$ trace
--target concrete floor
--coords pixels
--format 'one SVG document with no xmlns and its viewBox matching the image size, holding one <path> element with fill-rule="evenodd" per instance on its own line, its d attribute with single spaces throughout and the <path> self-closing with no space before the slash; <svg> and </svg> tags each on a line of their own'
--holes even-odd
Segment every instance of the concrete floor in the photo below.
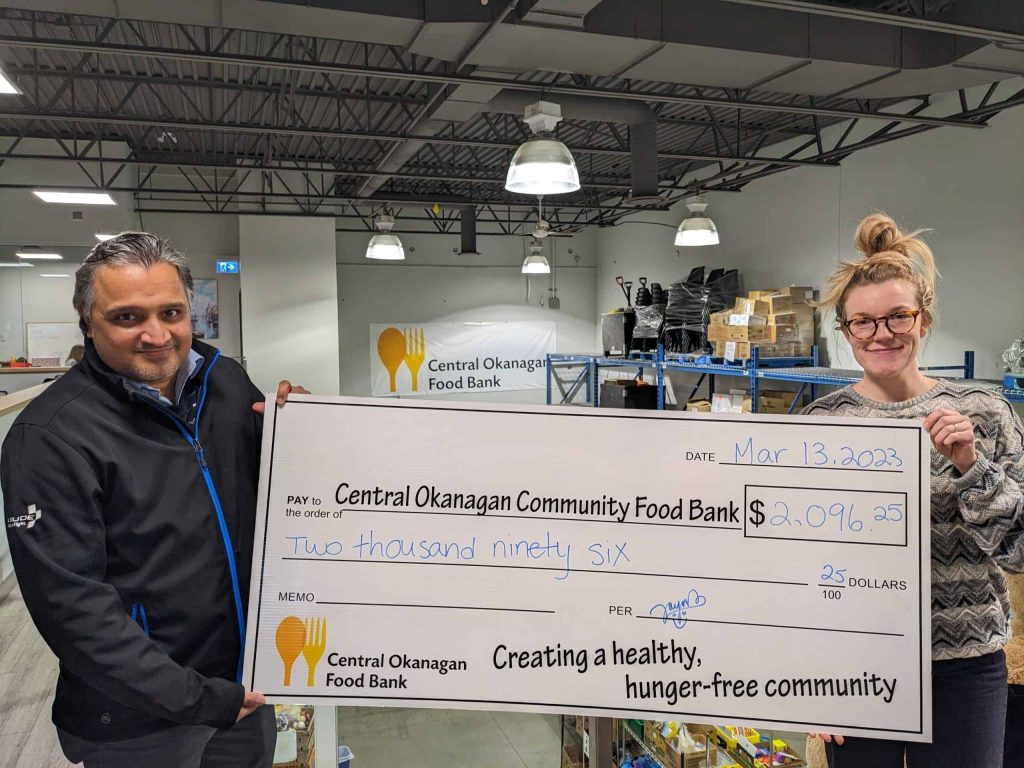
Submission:
<svg viewBox="0 0 1024 768">
<path fill-rule="evenodd" d="M 19 591 L 15 589 L 0 601 L 0 768 L 67 768 L 72 765 L 63 757 L 50 716 L 50 710 L 57 674 L 57 662 L 30 620 Z"/>
<path fill-rule="evenodd" d="M 554 715 L 441 710 L 346 707 L 338 709 L 338 741 L 352 748 L 358 768 L 393 768 L 397 766 L 415 766 L 419 768 L 461 768 L 465 766 L 485 766 L 489 768 L 557 768 L 560 764 L 559 718 Z"/>
</svg>

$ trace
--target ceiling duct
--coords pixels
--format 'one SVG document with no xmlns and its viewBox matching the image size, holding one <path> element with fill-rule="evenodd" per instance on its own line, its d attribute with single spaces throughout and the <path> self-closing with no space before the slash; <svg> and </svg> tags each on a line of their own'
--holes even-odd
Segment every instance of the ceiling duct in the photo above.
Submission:
<svg viewBox="0 0 1024 768">
<path fill-rule="evenodd" d="M 467 206 L 460 209 L 461 235 L 461 242 L 460 255 L 480 255 L 477 249 L 476 236 L 476 211 L 474 206 Z"/>
<path fill-rule="evenodd" d="M 631 200 L 648 203 L 658 195 L 656 124 L 655 116 L 647 105 L 641 102 L 610 99 L 560 95 L 555 97 L 545 97 L 561 106 L 563 119 L 624 123 L 630 127 L 631 177 Z M 502 90 L 485 105 L 484 111 L 522 115 L 527 106 L 545 98 L 541 93 L 532 93 L 524 91 Z"/>
</svg>

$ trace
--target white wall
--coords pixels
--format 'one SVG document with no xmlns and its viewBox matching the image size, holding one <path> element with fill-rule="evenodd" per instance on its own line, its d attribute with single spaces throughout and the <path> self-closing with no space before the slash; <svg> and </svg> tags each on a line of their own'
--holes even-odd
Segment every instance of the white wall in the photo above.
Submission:
<svg viewBox="0 0 1024 768">
<path fill-rule="evenodd" d="M 77 320 L 72 307 L 73 279 L 37 278 L 38 272 L 73 274 L 80 260 L 95 243 L 95 232 L 117 232 L 128 229 L 143 229 L 170 240 L 173 246 L 187 255 L 194 278 L 217 278 L 220 309 L 220 338 L 204 340 L 237 359 L 241 354 L 239 300 L 240 287 L 238 275 L 216 275 L 216 259 L 238 259 L 238 228 L 236 215 L 137 215 L 129 195 L 115 195 L 118 206 L 73 206 L 45 204 L 26 189 L 0 189 L 0 205 L 5 212 L 0 227 L 0 254 L 6 258 L 23 245 L 52 246 L 66 257 L 63 262 L 39 262 L 32 269 L 0 269 L 0 360 L 24 354 L 24 322 L 72 322 Z M 0 182 L 16 184 L 88 184 L 79 168 L 58 163 L 9 160 L 0 167 Z M 60 154 L 54 143 L 44 140 L 24 140 L 17 150 L 45 154 Z M 104 143 L 104 156 L 116 157 L 122 145 Z M 81 221 L 73 218 L 72 211 L 82 212 Z M 96 165 L 86 166 L 96 175 Z M 11 140 L 0 139 L 0 148 Z"/>
<path fill-rule="evenodd" d="M 569 238 L 548 238 L 545 253 L 554 264 L 561 309 L 553 311 L 540 302 L 548 298 L 549 276 L 535 276 L 530 279 L 531 298 L 527 303 L 527 278 L 520 273 L 528 238 L 480 235 L 478 241 L 479 256 L 458 256 L 459 236 L 401 235 L 407 254 L 406 262 L 389 263 L 366 261 L 365 250 L 369 235 L 338 232 L 338 288 L 342 394 L 361 396 L 370 394 L 370 323 L 408 324 L 445 321 L 538 320 L 555 321 L 557 352 L 594 352 L 594 284 L 596 249 L 592 232 Z M 433 396 L 437 399 L 468 399 L 493 402 L 545 403 L 545 390 Z"/>
<path fill-rule="evenodd" d="M 22 281 L 20 275 L 21 269 L 0 268 L 0 360 L 6 361 L 13 357 L 19 357 L 25 355 L 25 329 L 22 309 L 21 288 Z"/>
<path fill-rule="evenodd" d="M 230 214 L 217 215 L 143 214 L 139 225 L 145 230 L 170 240 L 172 246 L 187 256 L 194 279 L 216 279 L 218 284 L 219 326 L 219 338 L 202 340 L 221 350 L 223 355 L 240 360 L 242 353 L 240 303 L 241 287 L 239 275 L 216 274 L 216 260 L 239 260 L 239 232 L 237 216 Z"/>
<path fill-rule="evenodd" d="M 338 306 L 336 276 L 334 219 L 273 216 L 238 216 L 242 290 L 245 297 L 242 312 L 247 369 L 254 383 L 265 392 L 274 391 L 279 380 L 288 379 L 320 394 L 335 395 L 339 392 Z"/>
<path fill-rule="evenodd" d="M 612 277 L 618 273 L 634 279 L 641 274 L 671 282 L 696 264 L 740 268 L 747 290 L 790 284 L 822 285 L 837 261 L 856 257 L 851 241 L 858 221 L 873 211 L 884 210 L 908 228 L 932 228 L 926 236 L 944 276 L 938 287 L 939 323 L 924 353 L 925 366 L 962 362 L 964 349 L 975 350 L 978 377 L 1001 377 L 1001 354 L 1024 328 L 1024 257 L 1020 246 L 1024 239 L 1024 108 L 1019 107 L 996 116 L 985 130 L 942 128 L 858 152 L 834 169 L 794 169 L 749 184 L 742 193 L 711 193 L 708 212 L 720 230 L 720 246 L 674 249 L 671 228 L 627 225 L 598 231 L 598 311 L 622 304 Z M 843 340 L 826 330 L 833 365 L 852 368 L 856 365 Z M 687 213 L 681 204 L 669 213 L 637 215 L 636 219 L 677 225 Z M 1021 87 L 1023 80 L 1002 85 L 1003 93 Z"/>
</svg>

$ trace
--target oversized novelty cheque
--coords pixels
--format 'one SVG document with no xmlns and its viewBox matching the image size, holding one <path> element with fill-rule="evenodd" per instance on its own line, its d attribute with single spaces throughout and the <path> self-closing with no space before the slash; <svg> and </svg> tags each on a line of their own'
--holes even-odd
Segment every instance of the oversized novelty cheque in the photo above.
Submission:
<svg viewBox="0 0 1024 768">
<path fill-rule="evenodd" d="M 704 414 L 295 396 L 281 409 L 268 400 L 243 682 L 274 700 L 359 705 L 582 713 L 790 728 L 922 741 L 931 740 L 930 681 L 928 443 L 918 423 L 888 420 Z"/>
</svg>

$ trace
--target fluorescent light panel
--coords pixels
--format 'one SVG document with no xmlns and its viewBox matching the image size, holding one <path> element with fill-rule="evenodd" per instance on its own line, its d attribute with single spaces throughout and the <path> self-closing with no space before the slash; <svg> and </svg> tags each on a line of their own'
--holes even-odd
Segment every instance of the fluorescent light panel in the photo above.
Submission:
<svg viewBox="0 0 1024 768">
<path fill-rule="evenodd" d="M 1 69 L 0 71 L 0 94 L 13 95 L 19 95 L 22 93 L 13 82 L 6 75 Z"/>
<path fill-rule="evenodd" d="M 48 273 L 41 273 L 37 276 L 44 278 L 65 278 L 71 276 L 68 274 L 52 273 L 46 274 Z"/>
<path fill-rule="evenodd" d="M 39 190 L 33 190 L 33 194 L 45 202 L 50 203 L 92 205 L 116 205 L 116 203 L 108 193 L 100 193 L 69 191 Z"/>
<path fill-rule="evenodd" d="M 19 258 L 27 260 L 62 260 L 62 255 L 59 253 L 51 252 L 21 251 L 15 253 Z"/>
<path fill-rule="evenodd" d="M 100 242 L 104 242 L 114 238 L 118 235 L 109 233 L 95 233 L 95 238 Z"/>
<path fill-rule="evenodd" d="M 30 263 L 20 262 L 0 262 L 0 268 L 29 268 L 35 266 Z"/>
</svg>

